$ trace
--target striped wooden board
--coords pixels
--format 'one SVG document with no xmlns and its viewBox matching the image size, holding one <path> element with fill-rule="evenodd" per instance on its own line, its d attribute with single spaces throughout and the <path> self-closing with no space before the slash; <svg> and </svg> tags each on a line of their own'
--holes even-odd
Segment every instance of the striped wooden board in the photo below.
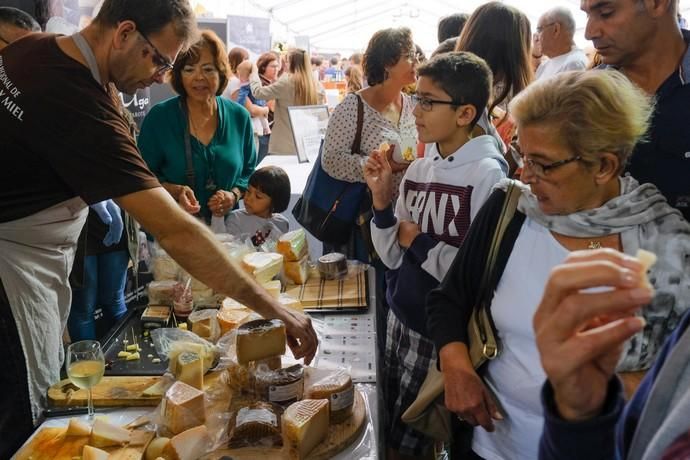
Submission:
<svg viewBox="0 0 690 460">
<path fill-rule="evenodd" d="M 367 280 L 367 272 L 362 272 L 357 275 L 339 280 L 326 280 L 316 276 L 311 276 L 304 285 L 290 285 L 286 287 L 285 293 L 300 300 L 305 310 L 357 309 L 368 309 Z"/>
</svg>

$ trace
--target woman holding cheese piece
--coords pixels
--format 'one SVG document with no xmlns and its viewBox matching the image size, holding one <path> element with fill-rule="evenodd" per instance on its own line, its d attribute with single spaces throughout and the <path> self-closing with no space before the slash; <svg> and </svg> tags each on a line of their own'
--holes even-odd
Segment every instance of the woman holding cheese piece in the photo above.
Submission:
<svg viewBox="0 0 690 460">
<path fill-rule="evenodd" d="M 634 255 L 640 248 L 656 253 L 660 260 L 652 267 L 650 280 L 657 293 L 642 313 L 648 325 L 628 342 L 616 368 L 620 372 L 647 370 L 664 340 L 690 305 L 687 287 L 690 280 L 684 257 L 690 250 L 690 226 L 651 183 L 640 185 L 631 177 L 620 177 L 621 170 L 637 141 L 646 133 L 653 106 L 649 98 L 617 71 L 596 72 L 569 72 L 531 85 L 512 100 L 509 110 L 516 120 L 525 167 L 520 178 L 524 182 L 515 216 L 508 226 L 498 254 L 494 284 L 488 287 L 494 296 L 487 301 L 502 345 L 501 354 L 477 373 L 469 360 L 467 328 L 472 306 L 476 304 L 483 267 L 505 193 L 497 189 L 479 213 L 442 285 L 427 297 L 428 328 L 434 340 L 444 377 L 445 405 L 468 424 L 485 428 L 473 430 L 472 452 L 484 458 L 536 458 L 543 419 L 539 392 L 545 379 L 531 322 L 552 268 L 563 262 L 572 250 L 608 248 Z"/>
</svg>

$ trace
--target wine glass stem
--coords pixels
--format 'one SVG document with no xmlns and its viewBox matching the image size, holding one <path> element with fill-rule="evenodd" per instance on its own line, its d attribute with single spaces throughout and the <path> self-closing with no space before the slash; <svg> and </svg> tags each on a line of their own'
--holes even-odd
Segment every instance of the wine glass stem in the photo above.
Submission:
<svg viewBox="0 0 690 460">
<path fill-rule="evenodd" d="M 89 386 L 88 391 L 88 419 L 91 423 L 93 421 L 95 413 L 93 405 L 92 394 L 92 390 Z"/>
</svg>

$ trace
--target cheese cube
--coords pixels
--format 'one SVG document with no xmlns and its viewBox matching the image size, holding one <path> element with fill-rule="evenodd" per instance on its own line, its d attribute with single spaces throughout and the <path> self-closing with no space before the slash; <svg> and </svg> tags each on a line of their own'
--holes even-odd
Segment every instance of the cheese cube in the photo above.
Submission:
<svg viewBox="0 0 690 460">
<path fill-rule="evenodd" d="M 288 449 L 289 459 L 305 459 L 319 443 L 325 440 L 328 435 L 329 423 L 328 399 L 307 399 L 293 403 L 287 408 L 282 418 L 282 428 L 284 440 Z"/>
<path fill-rule="evenodd" d="M 298 261 L 308 254 L 308 246 L 304 229 L 300 228 L 296 230 L 288 232 L 280 236 L 276 248 L 278 253 L 282 254 L 286 261 Z"/>
<path fill-rule="evenodd" d="M 199 343 L 182 341 L 175 341 L 172 345 L 168 353 L 170 371 L 174 374 L 177 363 L 177 357 L 181 352 L 190 351 L 196 353 L 202 358 L 204 365 L 204 373 L 208 371 L 213 366 L 216 356 L 214 350 L 209 347 L 206 347 L 203 343 Z"/>
<path fill-rule="evenodd" d="M 210 450 L 212 441 L 207 429 L 205 425 L 200 425 L 180 433 L 173 437 L 164 449 L 163 458 L 174 460 L 197 460 Z"/>
<path fill-rule="evenodd" d="M 203 390 L 203 380 L 204 370 L 202 358 L 197 353 L 191 352 L 182 352 L 177 357 L 177 362 L 174 375 L 176 380 L 183 382 L 199 390 Z"/>
<path fill-rule="evenodd" d="M 308 255 L 299 260 L 300 261 L 285 262 L 284 272 L 286 277 L 296 284 L 300 285 L 305 284 L 309 276 L 309 260 Z"/>
<path fill-rule="evenodd" d="M 130 431 L 120 426 L 113 425 L 101 419 L 96 419 L 92 427 L 90 440 L 88 444 L 91 446 L 96 447 L 122 446 L 128 443 L 130 439 Z"/>
<path fill-rule="evenodd" d="M 218 322 L 216 310 L 211 309 L 209 310 L 198 310 L 189 315 L 188 322 L 191 326 L 191 331 L 200 337 L 215 343 L 220 336 L 221 330 Z"/>
<path fill-rule="evenodd" d="M 242 260 L 242 266 L 245 271 L 252 275 L 260 284 L 268 282 L 281 272 L 283 260 L 283 256 L 276 253 L 255 252 L 245 255 Z"/>
<path fill-rule="evenodd" d="M 653 253 L 642 249 L 638 249 L 636 256 L 639 260 L 643 267 L 644 275 L 640 283 L 640 287 L 646 287 L 652 289 L 653 287 L 650 282 L 647 273 L 651 267 L 655 264 L 657 260 L 657 256 Z"/>
<path fill-rule="evenodd" d="M 100 449 L 88 445 L 84 445 L 82 452 L 82 460 L 107 460 L 110 455 L 109 453 Z"/>
<path fill-rule="evenodd" d="M 183 382 L 178 381 L 170 387 L 166 393 L 162 403 L 163 404 L 162 411 L 165 426 L 174 434 L 178 434 L 193 427 L 203 424 L 206 419 L 205 414 L 204 393 L 201 391 Z"/>
<path fill-rule="evenodd" d="M 243 365 L 250 362 L 284 354 L 286 347 L 286 332 L 284 323 L 276 319 L 269 320 L 263 319 L 246 322 L 237 328 L 236 347 L 238 363 Z"/>
</svg>

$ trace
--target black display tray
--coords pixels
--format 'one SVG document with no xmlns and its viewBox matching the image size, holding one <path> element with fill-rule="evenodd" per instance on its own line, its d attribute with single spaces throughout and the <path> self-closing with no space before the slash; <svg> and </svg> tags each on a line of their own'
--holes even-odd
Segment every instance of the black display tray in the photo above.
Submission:
<svg viewBox="0 0 690 460">
<path fill-rule="evenodd" d="M 106 363 L 105 375 L 114 376 L 132 376 L 136 375 L 153 376 L 165 374 L 168 364 L 167 360 L 158 356 L 150 336 L 145 336 L 140 318 L 147 305 L 139 305 L 130 308 L 128 312 L 117 325 L 112 328 L 102 346 Z M 139 360 L 128 361 L 117 356 L 119 352 L 125 350 L 124 339 L 128 340 L 128 345 L 133 343 L 133 333 L 141 349 Z M 162 361 L 158 363 L 152 362 L 153 358 L 158 358 Z"/>
</svg>

